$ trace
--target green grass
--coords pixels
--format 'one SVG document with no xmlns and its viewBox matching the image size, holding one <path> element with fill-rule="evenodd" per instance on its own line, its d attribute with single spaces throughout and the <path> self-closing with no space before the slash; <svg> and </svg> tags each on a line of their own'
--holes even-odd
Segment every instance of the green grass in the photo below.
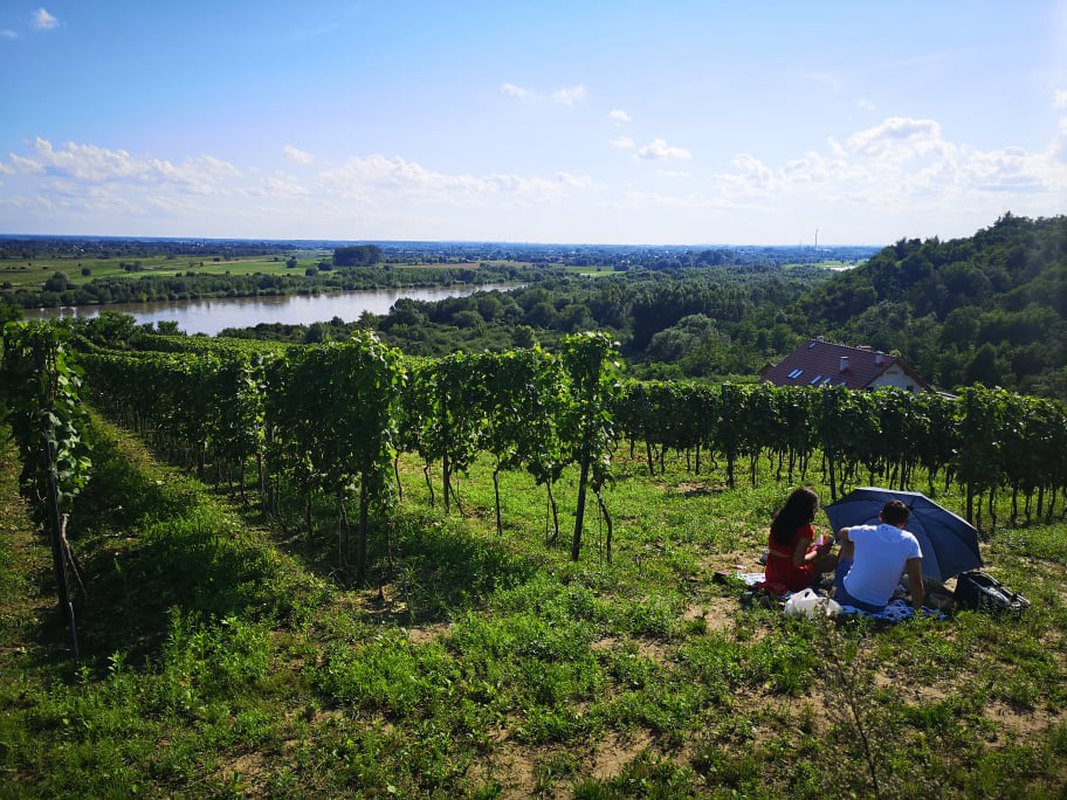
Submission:
<svg viewBox="0 0 1067 800">
<path fill-rule="evenodd" d="M 98 278 L 115 277 L 136 279 L 145 275 L 165 276 L 184 275 L 188 270 L 204 275 L 295 274 L 303 275 L 306 268 L 314 265 L 328 253 L 300 253 L 297 269 L 287 269 L 285 256 L 271 257 L 241 257 L 216 261 L 214 256 L 168 258 L 164 256 L 99 259 L 50 259 L 30 262 L 7 259 L 0 260 L 0 282 L 10 282 L 15 288 L 24 287 L 38 288 L 57 271 L 65 273 L 73 285 L 82 285 Z M 141 271 L 128 271 L 119 264 L 136 262 L 141 264 Z M 90 275 L 82 275 L 82 269 L 89 269 Z"/>
<path fill-rule="evenodd" d="M 286 267 L 288 255 L 231 257 L 228 261 L 216 255 L 167 257 L 163 256 L 72 259 L 74 258 L 55 258 L 30 261 L 0 258 L 0 284 L 10 282 L 13 289 L 26 288 L 39 289 L 56 271 L 65 273 L 72 285 L 79 286 L 100 278 L 125 278 L 136 279 L 146 276 L 168 277 L 183 276 L 189 271 L 201 275 L 278 275 L 303 276 L 306 269 L 332 257 L 332 251 L 300 251 L 293 254 L 297 257 L 296 268 Z M 477 269 L 482 262 L 448 264 L 402 265 L 404 269 L 413 268 L 439 269 L 444 268 Z M 129 271 L 119 264 L 131 264 L 135 262 L 142 266 L 138 271 Z M 493 261 L 488 263 L 495 266 L 513 264 L 519 262 Z M 89 275 L 82 273 L 87 268 Z"/>
<path fill-rule="evenodd" d="M 739 590 L 714 582 L 713 573 L 739 563 L 754 570 L 770 515 L 790 489 L 769 479 L 728 490 L 719 471 L 695 477 L 671 457 L 664 475 L 649 476 L 643 462 L 618 453 L 619 480 L 607 496 L 615 526 L 613 560 L 607 563 L 603 528 L 591 506 L 581 561 L 568 560 L 577 478 L 568 472 L 555 488 L 563 527 L 556 545 L 546 545 L 546 496 L 523 474 L 502 475 L 504 535 L 497 536 L 489 466 L 480 462 L 458 483 L 463 514 L 432 509 L 419 463 L 401 460 L 404 499 L 390 525 L 375 523 L 369 588 L 348 587 L 337 567 L 332 504 L 321 501 L 310 540 L 297 516 L 266 525 L 247 509 L 155 460 L 129 435 L 98 422 L 94 480 L 74 513 L 72 535 L 89 595 L 79 600 L 84 659 L 70 660 L 61 623 L 51 609 L 47 553 L 19 510 L 10 449 L 0 473 L 0 622 L 0 797 L 102 796 L 269 797 L 869 797 L 876 780 L 884 797 L 1059 797 L 1067 779 L 1067 597 L 1063 523 L 1001 528 L 984 547 L 990 570 L 1035 602 L 1019 620 L 963 612 L 947 622 L 918 621 L 890 626 L 850 623 L 827 627 L 763 608 L 742 609 Z M 861 750 L 862 733 L 879 743 L 872 760 Z M 951 493 L 941 500 L 958 511 L 962 499 Z"/>
</svg>

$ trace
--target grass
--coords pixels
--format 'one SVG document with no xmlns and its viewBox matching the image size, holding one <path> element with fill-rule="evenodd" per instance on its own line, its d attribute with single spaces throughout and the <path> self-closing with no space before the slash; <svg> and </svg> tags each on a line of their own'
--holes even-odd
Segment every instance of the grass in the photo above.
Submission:
<svg viewBox="0 0 1067 800">
<path fill-rule="evenodd" d="M 0 284 L 10 283 L 14 289 L 23 288 L 39 289 L 56 271 L 65 273 L 73 286 L 80 286 L 99 278 L 127 278 L 135 280 L 145 276 L 168 277 L 183 276 L 190 271 L 199 275 L 277 275 L 304 276 L 306 269 L 332 257 L 332 251 L 295 251 L 297 262 L 294 268 L 287 267 L 288 254 L 273 256 L 249 256 L 225 258 L 210 254 L 202 256 L 161 256 L 100 258 L 53 258 L 29 261 L 13 259 L 0 259 Z M 448 264 L 402 265 L 404 269 L 413 268 L 439 269 L 443 268 L 466 269 L 477 269 L 482 262 Z M 122 265 L 137 262 L 141 267 L 136 271 L 129 271 Z M 495 261 L 486 263 L 504 265 L 514 262 Z"/>
<path fill-rule="evenodd" d="M 961 612 L 948 622 L 822 625 L 758 607 L 742 609 L 738 590 L 714 582 L 714 572 L 740 564 L 754 570 L 769 516 L 790 488 L 768 480 L 727 491 L 718 471 L 695 477 L 676 459 L 655 477 L 620 450 L 619 481 L 607 496 L 615 524 L 615 558 L 607 564 L 602 529 L 591 511 L 580 563 L 567 558 L 577 479 L 568 472 L 556 488 L 563 530 L 556 546 L 547 546 L 545 495 L 524 474 L 502 474 L 504 534 L 497 537 L 489 465 L 479 463 L 458 483 L 463 515 L 431 508 L 419 463 L 401 460 L 404 500 L 389 527 L 378 523 L 371 543 L 372 585 L 354 589 L 338 578 L 332 509 L 323 502 L 310 541 L 296 519 L 267 525 L 238 504 L 155 460 L 126 433 L 98 421 L 94 480 L 75 512 L 72 535 L 88 592 L 78 603 L 84 658 L 72 661 L 50 599 L 48 550 L 29 527 L 17 500 L 12 451 L 3 453 L 0 496 L 0 797 L 102 796 L 268 797 L 869 797 L 1047 797 L 1061 797 L 1067 776 L 1067 597 L 1063 523 L 1000 529 L 984 548 L 991 571 L 1034 601 L 1019 620 Z"/>
</svg>

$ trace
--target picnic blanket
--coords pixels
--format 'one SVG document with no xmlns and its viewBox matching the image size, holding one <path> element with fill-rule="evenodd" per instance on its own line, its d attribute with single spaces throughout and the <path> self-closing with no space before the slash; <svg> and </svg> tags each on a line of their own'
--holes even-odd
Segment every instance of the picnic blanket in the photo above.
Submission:
<svg viewBox="0 0 1067 800">
<path fill-rule="evenodd" d="M 901 599 L 891 600 L 883 611 L 874 613 L 862 610 L 848 604 L 841 604 L 841 615 L 854 615 L 893 623 L 914 617 L 917 612 L 912 606 Z M 747 572 L 739 571 L 734 575 L 750 587 L 756 587 L 764 582 L 764 572 Z M 924 617 L 942 620 L 946 619 L 946 615 L 941 611 L 924 607 L 921 612 Z M 786 601 L 794 593 L 787 591 L 779 596 L 782 601 Z"/>
</svg>

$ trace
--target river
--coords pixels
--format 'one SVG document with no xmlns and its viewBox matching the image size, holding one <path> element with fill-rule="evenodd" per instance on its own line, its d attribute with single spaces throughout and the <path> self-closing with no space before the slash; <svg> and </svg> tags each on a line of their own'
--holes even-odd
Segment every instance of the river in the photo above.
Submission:
<svg viewBox="0 0 1067 800">
<path fill-rule="evenodd" d="M 465 296 L 480 291 L 514 289 L 517 285 L 495 285 L 473 286 L 464 285 L 455 287 L 363 290 L 333 294 L 268 296 L 80 306 L 23 310 L 29 319 L 51 319 L 62 316 L 94 317 L 104 311 L 116 311 L 134 316 L 138 323 L 155 323 L 161 321 L 175 321 L 184 333 L 215 335 L 225 328 L 251 327 L 260 323 L 309 324 L 338 317 L 347 322 L 355 321 L 366 311 L 381 315 L 386 314 L 397 300 L 403 298 L 424 301 L 435 301 L 450 297 Z"/>
</svg>

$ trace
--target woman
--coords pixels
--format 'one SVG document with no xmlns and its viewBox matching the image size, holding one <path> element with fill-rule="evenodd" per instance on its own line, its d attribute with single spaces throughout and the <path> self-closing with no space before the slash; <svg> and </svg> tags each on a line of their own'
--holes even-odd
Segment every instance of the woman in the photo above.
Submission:
<svg viewBox="0 0 1067 800">
<path fill-rule="evenodd" d="M 821 573 L 834 570 L 837 558 L 829 553 L 833 541 L 826 537 L 819 545 L 814 544 L 815 536 L 813 522 L 819 506 L 818 496 L 810 489 L 801 486 L 790 495 L 785 504 L 775 515 L 771 524 L 765 573 L 765 584 L 780 584 L 793 592 L 817 584 Z"/>
</svg>

